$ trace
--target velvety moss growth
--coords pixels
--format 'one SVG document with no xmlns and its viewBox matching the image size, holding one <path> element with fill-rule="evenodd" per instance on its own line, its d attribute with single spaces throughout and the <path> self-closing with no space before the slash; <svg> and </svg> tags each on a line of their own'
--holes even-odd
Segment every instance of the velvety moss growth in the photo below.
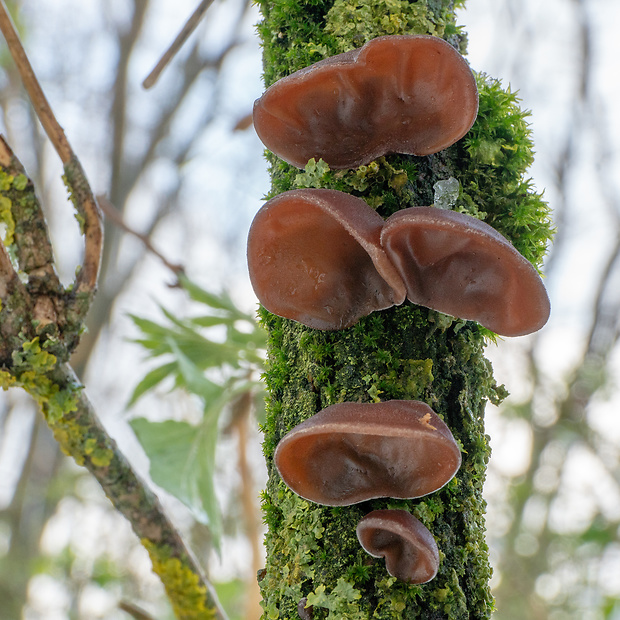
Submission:
<svg viewBox="0 0 620 620">
<path fill-rule="evenodd" d="M 262 499 L 267 531 L 267 565 L 259 575 L 265 619 L 297 619 L 300 600 L 312 608 L 313 619 L 489 619 L 494 606 L 488 585 L 491 573 L 484 533 L 485 503 L 481 493 L 490 451 L 484 429 L 484 410 L 487 400 L 498 404 L 507 392 L 496 384 L 482 350 L 491 334 L 477 325 L 406 303 L 399 307 L 375 313 L 347 330 L 323 333 L 261 311 L 261 318 L 269 333 L 268 363 L 265 378 L 269 392 L 264 430 L 264 450 L 270 476 Z M 479 75 L 480 112 L 474 127 L 464 139 L 443 152 L 426 157 L 391 155 L 353 170 L 332 171 L 323 161 L 312 161 L 301 171 L 268 154 L 272 176 L 271 197 L 289 189 L 323 186 L 361 196 L 385 218 L 401 208 L 434 204 L 437 182 L 456 179 L 458 190 L 449 207 L 484 220 L 508 237 L 526 258 L 539 268 L 552 232 L 547 206 L 525 177 L 532 158 L 532 145 L 525 114 L 520 110 L 515 95 L 495 81 Z M 333 508 L 318 506 L 295 496 L 281 481 L 271 462 L 276 444 L 288 430 L 328 405 L 343 401 L 374 402 L 394 399 L 421 399 L 430 405 L 447 423 L 462 449 L 463 463 L 455 478 L 438 492 L 417 501 L 376 500 L 349 507 Z M 466 39 L 454 23 L 454 3 L 447 0 L 338 0 L 334 2 L 266 0 L 260 4 L 265 18 L 258 28 L 263 36 L 266 84 L 327 56 L 358 47 L 377 35 L 428 32 L 445 38 L 462 51 Z M 442 559 L 437 577 L 426 585 L 408 586 L 388 576 L 383 560 L 370 557 L 359 546 L 354 530 L 360 518 L 373 509 L 406 508 L 419 518 L 436 538 Z"/>
</svg>

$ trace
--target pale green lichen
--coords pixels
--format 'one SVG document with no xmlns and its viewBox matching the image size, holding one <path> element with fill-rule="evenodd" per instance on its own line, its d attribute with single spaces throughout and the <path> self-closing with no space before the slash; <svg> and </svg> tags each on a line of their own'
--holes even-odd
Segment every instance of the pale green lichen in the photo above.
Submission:
<svg viewBox="0 0 620 620">
<path fill-rule="evenodd" d="M 0 387 L 6 390 L 10 387 L 20 387 L 32 396 L 40 408 L 50 428 L 64 453 L 73 457 L 78 465 L 83 465 L 87 456 L 95 467 L 108 467 L 114 456 L 113 450 L 99 443 L 97 439 L 89 435 L 89 429 L 78 422 L 74 415 L 78 410 L 78 404 L 82 387 L 76 383 L 62 388 L 50 377 L 57 364 L 57 357 L 42 348 L 38 336 L 31 341 L 24 342 L 21 350 L 12 353 L 13 363 L 11 371 L 0 371 Z"/>
<path fill-rule="evenodd" d="M 426 4 L 415 5 L 406 0 L 337 0 L 328 12 L 326 18 L 325 33 L 332 35 L 336 38 L 335 47 L 336 54 L 360 47 L 375 37 L 383 35 L 419 34 L 430 34 L 443 37 L 445 30 L 445 24 L 441 23 L 436 24 L 431 18 L 432 14 Z"/>
<path fill-rule="evenodd" d="M 307 596 L 307 605 L 315 608 L 320 607 L 328 610 L 330 614 L 326 615 L 329 620 L 340 620 L 344 618 L 351 620 L 364 620 L 367 616 L 360 608 L 358 602 L 361 598 L 361 593 L 343 578 L 339 578 L 336 585 L 329 593 L 324 585 L 318 586 L 314 592 L 310 592 Z"/>
<path fill-rule="evenodd" d="M 24 175 L 20 175 L 16 178 L 0 169 L 0 221 L 4 226 L 3 237 L 3 241 L 6 246 L 11 246 L 14 242 L 15 226 L 15 222 L 12 211 L 13 203 L 6 193 L 13 189 L 23 189 L 23 181 Z"/>
<path fill-rule="evenodd" d="M 157 545 L 144 537 L 141 542 L 148 552 L 152 562 L 153 570 L 160 578 L 173 605 L 173 610 L 177 620 L 212 620 L 217 617 L 216 609 L 207 605 L 207 588 L 201 584 L 200 577 L 178 558 L 171 556 L 169 548 L 164 545 Z"/>
</svg>

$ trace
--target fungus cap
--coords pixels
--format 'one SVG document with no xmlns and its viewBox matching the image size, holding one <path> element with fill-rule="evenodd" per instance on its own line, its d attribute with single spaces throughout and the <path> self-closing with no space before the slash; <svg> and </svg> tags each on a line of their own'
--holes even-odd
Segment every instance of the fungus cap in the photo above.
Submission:
<svg viewBox="0 0 620 620">
<path fill-rule="evenodd" d="M 385 557 L 386 569 L 391 576 L 410 584 L 420 584 L 428 582 L 436 576 L 439 566 L 439 553 L 436 542 L 429 530 L 416 518 L 405 510 L 393 510 L 387 509 L 373 511 L 363 518 L 358 524 L 356 531 L 359 542 L 366 552 L 375 557 Z"/>
<path fill-rule="evenodd" d="M 478 112 L 478 93 L 475 79 L 466 61 L 450 44 L 438 37 L 423 35 L 389 35 L 375 38 L 360 48 L 328 58 L 281 79 L 267 89 L 254 105 L 253 115 L 256 132 L 267 148 L 292 165 L 303 168 L 310 158 L 323 159 L 333 169 L 357 167 L 388 153 L 427 155 L 446 148 L 464 136 L 472 126 Z"/>
<path fill-rule="evenodd" d="M 283 480 L 290 489 L 305 499 L 324 505 L 343 506 L 381 497 L 409 499 L 423 496 L 441 488 L 454 476 L 461 463 L 460 450 L 447 426 L 425 403 L 418 401 L 392 400 L 384 402 L 367 404 L 346 402 L 330 406 L 295 427 L 278 442 L 274 457 L 275 464 Z"/>
<path fill-rule="evenodd" d="M 398 270 L 407 288 L 407 296 L 410 301 L 459 318 L 474 320 L 500 335 L 515 336 L 531 333 L 541 328 L 548 319 L 550 311 L 549 300 L 542 280 L 532 265 L 497 231 L 482 221 L 464 214 L 432 207 L 412 207 L 397 212 L 386 220 L 381 235 L 381 243 Z"/>
<path fill-rule="evenodd" d="M 326 330 L 345 329 L 370 312 L 402 303 L 406 294 L 404 284 L 379 243 L 383 219 L 361 199 L 338 191 L 323 189 L 305 189 L 285 192 L 267 202 L 258 212 L 250 228 L 247 250 L 249 275 L 256 295 L 265 308 L 276 315 L 292 319 L 314 328 Z"/>
</svg>

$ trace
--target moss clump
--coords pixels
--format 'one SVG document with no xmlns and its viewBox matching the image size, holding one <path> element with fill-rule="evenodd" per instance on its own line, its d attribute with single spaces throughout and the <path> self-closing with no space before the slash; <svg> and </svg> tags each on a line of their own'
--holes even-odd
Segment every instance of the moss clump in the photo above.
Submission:
<svg viewBox="0 0 620 620">
<path fill-rule="evenodd" d="M 458 145 L 461 173 L 457 177 L 461 183 L 462 193 L 458 202 L 459 210 L 466 212 L 485 211 L 484 220 L 510 240 L 521 254 L 539 269 L 554 231 L 549 208 L 542 195 L 534 190 L 531 180 L 525 176 L 533 160 L 533 142 L 527 120 L 529 113 L 520 108 L 517 94 L 502 86 L 500 82 L 480 73 L 477 78 L 480 96 L 478 118 L 470 131 Z"/>
</svg>

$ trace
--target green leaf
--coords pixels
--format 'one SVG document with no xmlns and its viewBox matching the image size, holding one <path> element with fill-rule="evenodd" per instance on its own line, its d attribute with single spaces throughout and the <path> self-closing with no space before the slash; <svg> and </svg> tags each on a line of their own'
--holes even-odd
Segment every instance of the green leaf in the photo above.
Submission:
<svg viewBox="0 0 620 620">
<path fill-rule="evenodd" d="M 203 327 L 205 328 L 222 325 L 232 325 L 238 319 L 229 317 L 216 316 L 210 315 L 206 315 L 204 316 L 194 317 L 188 320 L 193 324 L 198 327 Z"/>
<path fill-rule="evenodd" d="M 152 370 L 141 380 L 134 390 L 128 404 L 128 407 L 132 406 L 143 394 L 152 389 L 162 381 L 169 376 L 174 376 L 176 373 L 177 366 L 176 362 L 170 362 Z"/>
<path fill-rule="evenodd" d="M 165 339 L 170 333 L 170 329 L 150 320 L 131 314 L 128 315 L 134 323 L 145 335 L 155 337 L 155 339 Z"/>
<path fill-rule="evenodd" d="M 169 344 L 171 350 L 177 359 L 179 372 L 184 386 L 192 393 L 197 395 L 206 403 L 212 403 L 220 398 L 224 389 L 222 386 L 218 385 L 206 377 L 201 369 L 194 364 L 191 359 L 184 354 L 174 340 L 170 339 Z"/>
<path fill-rule="evenodd" d="M 181 285 L 188 293 L 193 300 L 215 309 L 226 310 L 237 318 L 245 318 L 245 314 L 241 313 L 226 293 L 222 293 L 218 295 L 209 292 L 203 289 L 191 281 L 185 276 L 180 276 L 179 280 Z"/>
<path fill-rule="evenodd" d="M 214 489 L 213 476 L 215 465 L 215 449 L 217 441 L 217 419 L 206 419 L 199 427 L 179 421 L 152 422 L 143 418 L 136 418 L 129 423 L 150 460 L 150 475 L 154 482 L 186 505 L 198 521 L 209 526 L 217 548 L 221 534 L 221 520 Z"/>
</svg>

